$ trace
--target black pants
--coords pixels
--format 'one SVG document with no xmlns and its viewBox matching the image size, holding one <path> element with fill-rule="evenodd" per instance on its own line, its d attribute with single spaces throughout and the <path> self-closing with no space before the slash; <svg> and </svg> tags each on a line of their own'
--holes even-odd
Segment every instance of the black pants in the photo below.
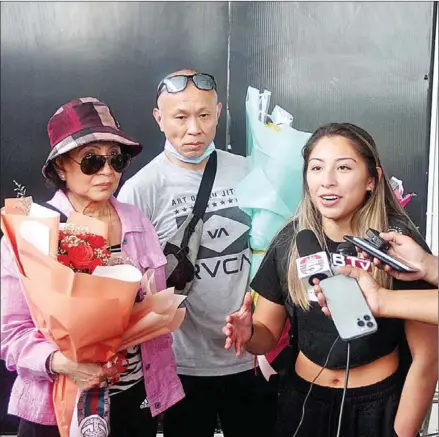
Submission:
<svg viewBox="0 0 439 437">
<path fill-rule="evenodd" d="M 213 437 L 218 417 L 225 437 L 272 437 L 277 409 L 277 385 L 273 382 L 267 383 L 259 371 L 255 374 L 253 370 L 232 375 L 209 377 L 188 376 L 180 375 L 186 397 L 164 413 L 164 437 Z"/>
<path fill-rule="evenodd" d="M 347 390 L 342 417 L 341 437 L 395 437 L 394 423 L 399 403 L 403 382 L 402 376 L 398 372 L 381 382 L 370 386 L 350 389 Z M 343 389 L 336 389 L 314 385 L 305 407 L 305 417 L 296 437 L 335 437 L 338 423 Z M 278 437 L 293 436 L 300 422 L 304 400 L 310 384 L 294 373 L 283 380 L 280 387 L 278 418 L 274 435 Z"/>
<path fill-rule="evenodd" d="M 141 409 L 140 406 L 146 398 L 144 384 L 141 380 L 138 384 L 127 390 L 111 397 L 110 410 L 110 437 L 156 437 L 157 427 L 157 420 L 151 416 L 150 409 L 146 408 Z M 46 426 L 26 421 L 21 419 L 19 428 L 18 437 L 60 437 L 57 426 Z"/>
<path fill-rule="evenodd" d="M 50 426 L 42 425 L 21 419 L 19 424 L 18 437 L 60 437 L 60 436 L 57 426 Z"/>
<path fill-rule="evenodd" d="M 0 360 L 0 435 L 16 434 L 18 429 L 19 421 L 16 416 L 8 415 L 7 413 L 10 396 L 13 385 L 17 375 L 17 373 L 12 371 L 7 370 L 5 362 L 6 361 Z"/>
<path fill-rule="evenodd" d="M 157 432 L 157 419 L 151 416 L 150 408 L 140 408 L 146 397 L 145 389 L 143 379 L 134 386 L 127 390 L 110 397 L 110 437 L 155 437 Z"/>
</svg>

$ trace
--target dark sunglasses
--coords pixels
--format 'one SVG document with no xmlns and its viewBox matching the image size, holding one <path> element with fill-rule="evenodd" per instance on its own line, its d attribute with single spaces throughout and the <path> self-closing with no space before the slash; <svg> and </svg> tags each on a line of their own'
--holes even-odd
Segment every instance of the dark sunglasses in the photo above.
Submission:
<svg viewBox="0 0 439 437">
<path fill-rule="evenodd" d="M 217 85 L 215 79 L 212 75 L 204 73 L 198 73 L 190 75 L 177 75 L 165 78 L 159 84 L 157 91 L 157 99 L 162 94 L 165 89 L 169 93 L 177 93 L 183 91 L 187 86 L 190 80 L 199 89 L 208 91 L 217 89 Z"/>
<path fill-rule="evenodd" d="M 83 157 L 80 162 L 77 161 L 70 157 L 70 158 L 80 166 L 82 172 L 87 175 L 92 175 L 98 173 L 105 165 L 107 161 L 110 166 L 114 170 L 119 173 L 123 172 L 131 163 L 131 157 L 128 153 L 123 153 L 108 155 L 99 155 L 90 153 Z"/>
</svg>

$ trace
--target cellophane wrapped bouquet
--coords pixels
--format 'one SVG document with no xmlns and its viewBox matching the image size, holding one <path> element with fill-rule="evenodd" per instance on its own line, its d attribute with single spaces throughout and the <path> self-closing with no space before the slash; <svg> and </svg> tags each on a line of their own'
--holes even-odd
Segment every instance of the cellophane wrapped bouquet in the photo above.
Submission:
<svg viewBox="0 0 439 437">
<path fill-rule="evenodd" d="M 303 166 L 302 149 L 311 134 L 293 128 L 293 116 L 283 108 L 276 105 L 270 115 L 268 112 L 272 93 L 266 90 L 262 93 L 257 89 L 249 87 L 247 92 L 246 103 L 246 133 L 247 155 L 250 160 L 250 174 L 237 186 L 237 194 L 240 207 L 252 217 L 252 225 L 250 235 L 250 244 L 253 252 L 251 270 L 252 278 L 257 271 L 267 249 L 271 241 L 276 234 L 295 213 L 302 196 L 302 172 Z M 258 357 L 259 366 L 267 379 L 275 371 L 267 364 L 272 362 L 288 341 L 289 322 L 287 323 L 279 343 L 275 350 L 265 357 Z M 253 292 L 254 301 L 257 305 L 257 295 Z"/>
<path fill-rule="evenodd" d="M 108 229 L 105 223 L 78 213 L 71 213 L 66 224 L 60 224 L 60 214 L 33 202 L 31 197 L 24 197 L 6 199 L 1 212 L 1 228 L 11 248 L 32 318 L 36 326 L 50 342 L 54 343 L 65 356 L 77 362 L 93 362 L 116 367 L 123 372 L 125 352 L 127 348 L 172 332 L 179 328 L 185 316 L 185 309 L 179 307 L 185 297 L 174 294 L 172 287 L 157 293 L 153 271 L 148 271 L 143 275 L 123 254 L 114 258 L 106 245 Z M 67 376 L 60 375 L 54 382 L 53 398 L 58 426 L 62 437 L 108 436 L 110 403 L 108 383 L 84 392 Z"/>
</svg>

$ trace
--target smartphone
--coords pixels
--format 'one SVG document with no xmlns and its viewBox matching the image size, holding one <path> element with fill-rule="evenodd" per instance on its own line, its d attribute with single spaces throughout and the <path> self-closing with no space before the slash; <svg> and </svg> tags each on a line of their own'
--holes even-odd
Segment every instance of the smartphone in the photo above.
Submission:
<svg viewBox="0 0 439 437">
<path fill-rule="evenodd" d="M 331 313 L 332 319 L 340 336 L 343 340 L 347 341 L 366 336 L 372 334 L 377 331 L 377 323 L 356 280 L 353 278 L 342 275 L 337 275 L 320 281 L 320 286 L 326 299 L 327 305 Z"/>
<path fill-rule="evenodd" d="M 378 259 L 391 267 L 395 270 L 401 272 L 413 273 L 417 271 L 410 267 L 406 265 L 400 260 L 390 256 L 384 252 L 381 251 L 363 239 L 358 237 L 350 236 L 344 236 L 344 239 L 358 247 L 368 254 Z"/>
</svg>

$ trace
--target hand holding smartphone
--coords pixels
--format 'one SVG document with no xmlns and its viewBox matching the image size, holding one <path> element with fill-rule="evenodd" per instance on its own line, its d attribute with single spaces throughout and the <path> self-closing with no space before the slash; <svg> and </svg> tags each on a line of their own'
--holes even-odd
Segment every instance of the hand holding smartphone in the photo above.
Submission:
<svg viewBox="0 0 439 437">
<path fill-rule="evenodd" d="M 344 239 L 364 251 L 369 255 L 378 259 L 382 262 L 388 265 L 393 269 L 399 272 L 410 273 L 414 273 L 418 271 L 406 265 L 400 260 L 394 257 L 389 256 L 386 252 L 388 248 L 388 243 L 380 238 L 377 230 L 369 229 L 367 233 L 367 237 L 363 239 L 363 238 L 345 235 Z"/>
<path fill-rule="evenodd" d="M 335 325 L 340 336 L 343 340 L 347 341 L 366 336 L 371 334 L 377 331 L 377 323 L 356 280 L 353 278 L 342 275 L 337 275 L 320 281 L 320 286 L 326 299 L 326 303 L 330 312 Z"/>
</svg>

